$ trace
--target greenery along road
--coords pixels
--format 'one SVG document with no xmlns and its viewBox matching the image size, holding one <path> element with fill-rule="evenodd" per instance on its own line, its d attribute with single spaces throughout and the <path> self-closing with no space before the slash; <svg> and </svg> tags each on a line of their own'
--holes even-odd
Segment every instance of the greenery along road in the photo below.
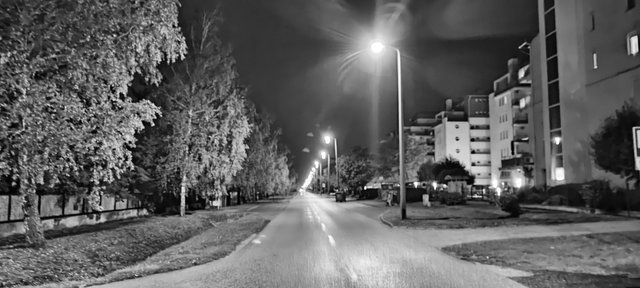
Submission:
<svg viewBox="0 0 640 288">
<path fill-rule="evenodd" d="M 0 2 L 0 96 L 0 188 L 3 193 L 18 193 L 25 202 L 27 242 L 37 246 L 45 245 L 35 193 L 63 193 L 83 196 L 94 210 L 99 210 L 100 193 L 110 193 L 125 197 L 132 195 L 142 199 L 149 207 L 164 208 L 162 200 L 181 193 L 182 208 L 186 192 L 200 196 L 223 195 L 227 186 L 233 184 L 246 199 L 255 198 L 257 186 L 264 192 L 289 191 L 296 178 L 289 170 L 288 152 L 279 142 L 279 130 L 268 116 L 259 113 L 246 98 L 247 88 L 240 85 L 231 49 L 218 38 L 218 31 L 222 20 L 218 12 L 206 12 L 185 31 L 190 31 L 187 43 L 178 22 L 178 1 L 78 1 L 17 0 Z"/>
</svg>

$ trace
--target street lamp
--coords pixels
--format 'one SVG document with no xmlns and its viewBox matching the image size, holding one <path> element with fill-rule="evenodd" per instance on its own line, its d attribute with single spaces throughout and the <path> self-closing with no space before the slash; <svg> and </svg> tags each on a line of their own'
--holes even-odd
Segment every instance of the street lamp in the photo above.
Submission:
<svg viewBox="0 0 640 288">
<path fill-rule="evenodd" d="M 336 137 L 332 137 L 328 134 L 323 136 L 325 144 L 330 144 L 332 139 L 333 138 L 336 163 L 336 186 L 339 187 L 339 171 L 337 163 L 338 157 L 337 139 Z"/>
<path fill-rule="evenodd" d="M 406 219 L 406 189 L 404 175 L 404 167 L 403 122 L 402 90 L 401 61 L 401 54 L 399 49 L 391 46 L 396 52 L 397 72 L 398 119 L 398 129 L 399 151 L 399 172 L 401 219 Z M 380 41 L 376 41 L 371 44 L 371 51 L 375 54 L 380 54 L 385 50 L 385 45 Z"/>
</svg>

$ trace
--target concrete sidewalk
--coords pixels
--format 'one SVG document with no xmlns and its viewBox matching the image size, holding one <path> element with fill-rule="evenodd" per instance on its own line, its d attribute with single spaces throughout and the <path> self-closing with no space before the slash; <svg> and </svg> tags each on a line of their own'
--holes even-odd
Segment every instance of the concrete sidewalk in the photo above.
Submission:
<svg viewBox="0 0 640 288">
<path fill-rule="evenodd" d="M 523 238 L 547 237 L 570 236 L 600 233 L 608 233 L 634 231 L 640 231 L 640 220 L 631 220 L 627 221 L 613 221 L 582 223 L 563 224 L 555 225 L 534 225 L 510 227 L 481 228 L 467 229 L 437 229 L 421 230 L 405 228 L 395 228 L 431 246 L 439 248 L 451 245 L 484 241 Z"/>
</svg>

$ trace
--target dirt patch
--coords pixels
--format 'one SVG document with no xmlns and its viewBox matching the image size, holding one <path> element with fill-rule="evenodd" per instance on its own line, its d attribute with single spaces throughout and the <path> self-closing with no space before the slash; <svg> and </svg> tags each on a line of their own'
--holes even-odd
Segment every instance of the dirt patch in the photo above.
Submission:
<svg viewBox="0 0 640 288">
<path fill-rule="evenodd" d="M 532 287 L 626 287 L 624 286 L 589 286 L 591 282 L 602 283 L 616 279 L 617 283 L 630 282 L 640 284 L 640 231 L 629 232 L 553 237 L 502 240 L 471 243 L 445 247 L 443 251 L 464 260 L 513 268 L 532 272 L 536 275 L 532 277 L 524 277 L 520 279 L 524 283 L 528 281 L 539 283 Z M 556 286 L 563 281 L 572 284 L 568 286 Z M 580 282 L 588 278 L 590 282 Z M 594 275 L 588 277 L 583 275 Z"/>
<path fill-rule="evenodd" d="M 184 217 L 174 216 L 157 216 L 116 223 L 108 223 L 106 230 L 94 230 L 105 226 L 84 227 L 90 231 L 84 231 L 68 236 L 57 235 L 54 239 L 48 240 L 46 247 L 41 249 L 18 247 L 11 245 L 0 248 L 0 287 L 8 287 L 18 285 L 37 285 L 54 282 L 88 279 L 105 275 L 111 272 L 139 262 L 156 253 L 176 244 L 184 241 L 214 226 L 220 222 L 240 218 L 241 214 L 228 214 L 222 211 L 201 211 Z"/>
<path fill-rule="evenodd" d="M 478 228 L 508 226 L 535 225 L 545 225 L 607 221 L 629 220 L 623 217 L 608 215 L 585 214 L 553 211 L 538 209 L 524 209 L 524 214 L 517 218 L 509 217 L 509 214 L 497 208 L 496 206 L 481 202 L 471 202 L 470 204 L 453 206 L 435 205 L 431 207 L 423 207 L 419 205 L 407 205 L 407 219 L 401 221 L 399 213 L 385 213 L 384 218 L 395 226 L 424 229 L 449 229 Z"/>
</svg>

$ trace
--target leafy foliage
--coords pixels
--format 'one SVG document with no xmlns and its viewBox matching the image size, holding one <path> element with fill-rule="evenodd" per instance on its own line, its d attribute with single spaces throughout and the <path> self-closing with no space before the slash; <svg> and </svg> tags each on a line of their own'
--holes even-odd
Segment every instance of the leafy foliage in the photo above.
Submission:
<svg viewBox="0 0 640 288">
<path fill-rule="evenodd" d="M 235 62 L 228 47 L 223 46 L 217 34 L 222 20 L 218 12 L 203 15 L 200 22 L 191 28 L 189 55 L 185 60 L 173 66 L 168 76 L 169 81 L 159 89 L 155 100 L 162 108 L 164 115 L 159 121 L 164 129 L 165 149 L 159 171 L 160 179 L 166 188 L 171 181 L 181 182 L 181 193 L 186 193 L 186 189 L 191 188 L 203 195 L 216 193 L 224 194 L 223 188 L 241 168 L 246 155 L 245 138 L 250 134 L 250 127 L 245 112 L 245 89 L 237 85 L 238 74 L 235 70 Z"/>
<path fill-rule="evenodd" d="M 518 199 L 516 195 L 512 193 L 508 193 L 510 194 L 505 194 L 500 196 L 498 200 L 498 204 L 501 209 L 502 210 L 510 214 L 511 217 L 518 217 L 522 214 L 522 210 L 519 204 Z"/>
<path fill-rule="evenodd" d="M 135 133 L 158 115 L 159 109 L 148 101 L 133 102 L 126 94 L 129 85 L 136 73 L 151 83 L 159 83 L 161 75 L 156 66 L 163 61 L 171 62 L 183 57 L 186 51 L 184 40 L 178 26 L 178 1 L 139 1 L 117 0 L 105 2 L 96 0 L 76 1 L 11 0 L 0 2 L 0 109 L 0 174 L 10 176 L 19 185 L 21 194 L 26 200 L 28 241 L 41 246 L 44 242 L 37 213 L 35 191 L 39 185 L 54 185 L 63 177 L 84 177 L 91 185 L 90 203 L 97 207 L 98 195 L 106 183 L 112 182 L 132 166 L 130 148 L 135 145 Z"/>
<path fill-rule="evenodd" d="M 467 184 L 473 184 L 476 178 L 469 171 L 465 169 L 464 165 L 454 158 L 448 157 L 440 161 L 436 162 L 432 170 L 432 174 L 436 177 L 437 182 L 441 184 L 446 184 L 445 177 L 448 176 L 462 176 L 467 177 Z"/>
<path fill-rule="evenodd" d="M 360 147 L 354 147 L 350 152 L 342 155 L 337 159 L 337 165 L 340 172 L 340 181 L 346 185 L 350 191 L 355 191 L 359 188 L 363 188 L 375 175 L 375 169 L 372 165 L 372 158 L 366 148 Z"/>
<path fill-rule="evenodd" d="M 612 116 L 606 118 L 601 128 L 591 136 L 591 142 L 592 156 L 596 165 L 600 168 L 606 171 L 620 176 L 628 180 L 636 178 L 633 147 L 633 142 L 632 127 L 640 125 L 640 111 L 629 102 L 627 102 Z"/>
<path fill-rule="evenodd" d="M 433 175 L 433 170 L 435 167 L 435 163 L 430 161 L 428 161 L 420 166 L 419 170 L 417 172 L 418 177 L 418 181 L 432 181 L 436 179 L 436 175 L 434 173 Z"/>
<path fill-rule="evenodd" d="M 279 144 L 280 129 L 274 128 L 274 120 L 266 114 L 259 114 L 253 106 L 249 106 L 247 110 L 249 119 L 253 128 L 251 135 L 246 141 L 248 147 L 247 159 L 244 163 L 243 167 L 234 179 L 234 185 L 240 188 L 245 198 L 249 198 L 256 199 L 260 192 L 271 195 L 285 192 L 290 190 L 293 186 L 296 180 L 289 166 L 289 152 Z"/>
</svg>

